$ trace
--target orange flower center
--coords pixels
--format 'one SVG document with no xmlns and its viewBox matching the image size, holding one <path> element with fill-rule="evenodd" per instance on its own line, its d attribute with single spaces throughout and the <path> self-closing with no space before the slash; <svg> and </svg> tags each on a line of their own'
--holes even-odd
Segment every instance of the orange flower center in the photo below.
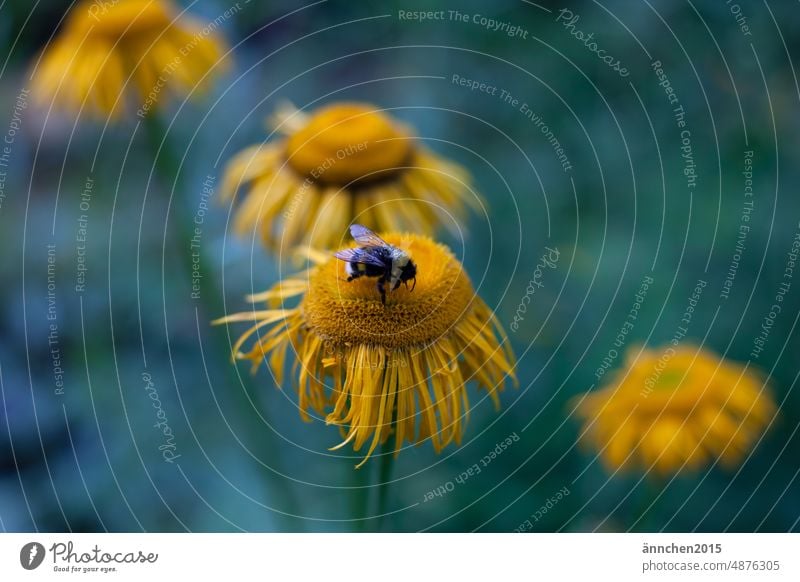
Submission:
<svg viewBox="0 0 800 582">
<path fill-rule="evenodd" d="M 658 376 L 653 385 L 654 390 L 669 390 L 673 391 L 679 388 L 688 375 L 686 370 L 682 370 L 666 369 Z"/>
<path fill-rule="evenodd" d="M 290 136 L 286 144 L 286 156 L 291 167 L 299 173 L 315 181 L 330 184 L 347 185 L 355 180 L 385 177 L 386 173 L 406 164 L 411 150 L 412 144 L 404 127 L 373 107 L 363 104 L 340 104 L 327 107 L 317 112 L 304 127 Z"/>
<path fill-rule="evenodd" d="M 387 290 L 387 303 L 383 306 L 374 278 L 364 277 L 348 282 L 344 262 L 334 259 L 320 266 L 311 279 L 302 306 L 308 324 L 320 338 L 338 346 L 353 344 L 381 345 L 388 348 L 399 348 L 424 345 L 452 331 L 453 326 L 470 310 L 474 295 L 472 287 L 460 264 L 447 248 L 425 237 L 410 235 L 387 235 L 386 241 L 408 252 L 417 267 L 417 284 L 413 291 L 401 285 L 396 291 Z"/>
</svg>

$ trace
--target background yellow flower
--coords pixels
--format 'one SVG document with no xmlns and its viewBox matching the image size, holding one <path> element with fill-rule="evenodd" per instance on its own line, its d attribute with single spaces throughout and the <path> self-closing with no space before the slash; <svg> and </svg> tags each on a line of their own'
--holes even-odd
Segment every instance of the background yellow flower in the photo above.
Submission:
<svg viewBox="0 0 800 582">
<path fill-rule="evenodd" d="M 267 248 L 290 247 L 299 243 L 329 249 L 341 246 L 349 224 L 355 220 L 377 231 L 416 231 L 430 235 L 439 224 L 457 230 L 457 221 L 463 219 L 465 207 L 480 208 L 480 198 L 471 188 L 469 175 L 463 168 L 432 153 L 415 139 L 411 129 L 369 104 L 337 103 L 307 115 L 288 106 L 278 111 L 275 117 L 276 130 L 285 134 L 284 139 L 249 147 L 239 153 L 228 163 L 221 190 L 227 199 L 232 199 L 241 187 L 248 191 L 236 214 L 235 229 L 242 235 L 258 229 Z"/>
<path fill-rule="evenodd" d="M 223 55 L 227 49 L 212 24 L 205 26 L 197 20 L 180 14 L 180 9 L 167 0 L 120 0 L 105 2 L 83 0 L 71 10 L 62 28 L 34 67 L 33 94 L 38 103 L 75 114 L 83 110 L 95 115 L 117 117 L 135 107 L 140 117 L 162 104 L 169 95 L 185 95 L 207 83 L 213 75 L 224 68 Z"/>
<path fill-rule="evenodd" d="M 316 255 L 321 264 L 276 285 L 272 290 L 249 298 L 254 302 L 267 301 L 271 308 L 226 316 L 216 323 L 251 321 L 256 323 L 235 343 L 234 352 L 237 358 L 251 360 L 254 370 L 266 359 L 278 385 L 282 384 L 287 349 L 296 352 L 298 402 L 302 418 L 310 420 L 309 411 L 325 416 L 327 423 L 341 426 L 346 439 L 339 446 L 352 442 L 356 451 L 369 442 L 365 459 L 394 432 L 396 453 L 405 441 L 418 443 L 430 439 L 437 453 L 451 442 L 460 443 L 470 409 L 465 383 L 474 378 L 499 408 L 498 393 L 508 376 L 516 381 L 512 349 L 488 306 L 476 295 L 460 264 L 446 247 L 420 235 L 387 235 L 386 241 L 407 251 L 417 265 L 417 284 L 413 292 L 403 286 L 389 293 L 384 306 L 373 279 L 365 277 L 346 283 L 345 263 L 325 254 Z M 301 296 L 300 304 L 293 308 L 277 308 L 284 299 Z M 247 351 L 240 350 L 255 335 L 256 339 Z"/>
<path fill-rule="evenodd" d="M 708 350 L 685 346 L 675 347 L 670 346 L 657 350 L 646 350 L 639 353 L 639 348 L 629 349 L 625 367 L 614 374 L 605 388 L 583 396 L 577 403 L 577 413 L 584 420 L 583 439 L 598 451 L 606 465 L 613 470 L 631 467 L 647 470 L 653 469 L 662 474 L 676 472 L 684 468 L 692 469 L 716 460 L 728 467 L 740 462 L 776 414 L 776 408 L 767 391 L 763 378 L 757 373 L 734 362 L 719 358 Z"/>
</svg>

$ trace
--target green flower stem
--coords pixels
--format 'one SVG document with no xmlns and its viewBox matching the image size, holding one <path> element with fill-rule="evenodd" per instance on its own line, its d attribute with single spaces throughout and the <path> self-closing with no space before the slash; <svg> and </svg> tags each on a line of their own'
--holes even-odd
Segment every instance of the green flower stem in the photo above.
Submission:
<svg viewBox="0 0 800 582">
<path fill-rule="evenodd" d="M 199 295 L 205 313 L 217 318 L 224 315 L 224 306 L 221 300 L 221 295 L 216 287 L 216 278 L 211 276 L 214 272 L 202 252 L 193 266 L 188 251 L 196 229 L 192 217 L 180 205 L 180 201 L 175 201 L 173 243 L 179 252 L 179 261 L 191 281 L 193 268 L 204 274 L 204 284 L 211 288 Z M 229 391 L 235 399 L 236 408 L 241 416 L 241 425 L 245 430 L 245 438 L 255 457 L 259 459 L 269 459 L 271 465 L 279 468 L 285 466 L 279 458 L 282 445 L 262 423 L 260 417 L 251 410 L 257 405 L 242 385 L 242 389 L 236 389 Z M 154 111 L 144 118 L 143 127 L 148 146 L 152 154 L 156 170 L 164 185 L 176 192 L 181 192 L 180 159 L 163 123 Z M 284 512 L 298 515 L 296 503 L 289 488 L 275 480 L 276 475 L 265 468 L 259 468 L 268 498 L 277 501 L 268 505 L 280 507 Z M 231 387 L 239 384 L 239 379 L 227 359 L 231 348 L 220 333 L 211 333 L 209 342 L 212 347 L 205 356 L 214 359 L 225 357 L 221 365 L 228 375 Z M 287 530 L 297 529 L 299 520 L 276 512 Z"/>
<path fill-rule="evenodd" d="M 634 517 L 634 521 L 638 520 L 638 530 L 647 533 L 655 533 L 660 531 L 656 519 L 655 502 L 662 491 L 661 483 L 657 478 L 652 475 L 645 475 L 640 485 L 640 489 L 638 503 L 638 509 Z"/>
<path fill-rule="evenodd" d="M 377 500 L 374 523 L 376 531 L 381 531 L 385 523 L 385 517 L 384 515 L 387 511 L 389 490 L 394 459 L 394 452 L 393 439 L 390 437 L 380 445 L 379 452 L 378 471 L 376 488 Z M 392 413 L 392 426 L 396 427 L 397 421 L 397 407 L 395 403 Z M 402 387 L 398 386 L 398 391 Z"/>
<path fill-rule="evenodd" d="M 369 503 L 371 488 L 371 467 L 368 462 L 362 467 L 357 469 L 353 469 L 353 484 L 351 488 L 351 504 L 352 528 L 354 532 L 362 533 L 367 531 L 369 523 Z"/>
<path fill-rule="evenodd" d="M 384 522 L 383 514 L 387 512 L 389 486 L 394 458 L 394 453 L 391 438 L 380 445 L 378 458 L 373 457 L 362 467 L 353 471 L 353 484 L 351 490 L 351 510 L 353 518 L 353 531 L 359 532 L 374 531 L 378 532 L 382 530 Z M 377 478 L 375 473 L 373 460 L 378 463 Z"/>
<path fill-rule="evenodd" d="M 392 471 L 394 462 L 394 452 L 391 443 L 392 439 L 388 439 L 381 445 L 378 476 L 377 493 L 376 530 L 381 531 L 386 520 L 384 515 L 387 511 L 388 503 L 388 497 Z"/>
</svg>

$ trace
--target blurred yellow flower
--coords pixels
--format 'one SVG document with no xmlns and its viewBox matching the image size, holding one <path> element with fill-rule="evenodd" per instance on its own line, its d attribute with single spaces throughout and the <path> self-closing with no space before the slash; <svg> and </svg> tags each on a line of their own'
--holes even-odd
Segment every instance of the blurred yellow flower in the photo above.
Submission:
<svg viewBox="0 0 800 582">
<path fill-rule="evenodd" d="M 636 352 L 638 348 L 629 350 L 625 368 L 617 371 L 607 387 L 582 397 L 577 404 L 577 412 L 584 420 L 583 439 L 599 451 L 607 467 L 612 470 L 635 467 L 644 470 L 652 469 L 661 474 L 674 473 L 684 469 L 695 469 L 707 462 L 718 461 L 727 467 L 736 466 L 751 448 L 777 411 L 760 374 L 729 360 L 721 359 L 709 351 L 688 346 Z"/>
<path fill-rule="evenodd" d="M 268 309 L 244 312 L 219 319 L 214 323 L 256 322 L 234 345 L 235 357 L 252 361 L 254 371 L 266 360 L 279 387 L 282 383 L 287 349 L 296 353 L 294 371 L 297 375 L 298 404 L 302 418 L 310 421 L 309 410 L 325 418 L 327 423 L 341 427 L 344 440 L 335 450 L 351 442 L 356 452 L 369 443 L 362 465 L 378 446 L 394 434 L 395 455 L 406 441 L 417 443 L 430 439 L 437 453 L 450 442 L 460 443 L 470 410 L 465 383 L 474 378 L 499 408 L 498 391 L 502 390 L 507 377 L 514 379 L 514 356 L 507 339 L 490 309 L 474 292 L 470 280 L 448 248 L 421 235 L 386 235 L 386 241 L 408 252 L 417 266 L 417 283 L 413 291 L 402 286 L 388 293 L 386 305 L 382 304 L 374 278 L 363 277 L 347 283 L 344 263 L 324 253 L 311 253 L 316 264 L 308 270 L 281 282 L 268 291 L 248 298 L 251 302 L 266 301 Z M 291 296 L 301 298 L 296 308 L 278 307 Z M 257 339 L 243 352 L 242 348 L 255 334 Z"/>
<path fill-rule="evenodd" d="M 768 393 L 764 379 L 757 373 L 737 363 L 720 358 L 707 350 L 686 346 L 670 347 L 659 350 L 647 350 L 637 354 L 638 348 L 629 350 L 624 369 L 618 370 L 606 388 L 581 397 L 577 403 L 577 413 L 584 420 L 583 439 L 599 452 L 607 467 L 612 470 L 635 467 L 642 470 L 654 469 L 659 474 L 674 473 L 684 468 L 695 469 L 706 463 L 718 460 L 723 465 L 730 467 L 740 462 L 776 414 L 776 407 Z"/>
<path fill-rule="evenodd" d="M 371 105 L 356 103 L 337 103 L 307 115 L 290 106 L 278 110 L 273 121 L 276 128 L 284 137 L 271 143 L 253 145 L 238 153 L 228 164 L 220 191 L 230 200 L 241 187 L 248 192 L 235 217 L 235 229 L 242 235 L 258 230 L 266 247 L 271 249 L 288 248 L 300 243 L 317 248 L 332 249 L 342 245 L 347 226 L 354 221 L 378 231 L 413 231 L 430 234 L 441 224 L 456 230 L 456 221 L 463 219 L 465 206 L 480 208 L 480 198 L 471 190 L 469 175 L 463 168 L 432 153 L 414 139 L 412 130 Z"/>
<path fill-rule="evenodd" d="M 140 118 L 163 103 L 167 96 L 184 95 L 206 84 L 212 75 L 225 67 L 220 61 L 226 50 L 213 22 L 205 26 L 194 19 L 180 14 L 180 9 L 167 0 L 83 0 L 71 10 L 60 33 L 45 50 L 35 67 L 32 93 L 40 105 L 53 107 L 75 115 L 84 110 L 93 115 L 117 118 L 135 107 Z"/>
</svg>

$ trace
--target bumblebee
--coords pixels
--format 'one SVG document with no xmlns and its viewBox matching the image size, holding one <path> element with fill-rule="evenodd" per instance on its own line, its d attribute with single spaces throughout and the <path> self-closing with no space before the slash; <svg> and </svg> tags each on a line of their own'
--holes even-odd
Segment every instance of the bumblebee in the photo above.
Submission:
<svg viewBox="0 0 800 582">
<path fill-rule="evenodd" d="M 408 253 L 386 242 L 368 228 L 358 224 L 353 224 L 350 228 L 350 232 L 354 240 L 361 246 L 356 248 L 342 250 L 335 253 L 335 257 L 347 263 L 345 269 L 348 275 L 347 282 L 364 276 L 378 278 L 377 289 L 381 296 L 382 303 L 386 305 L 386 284 L 392 292 L 397 289 L 402 282 L 408 289 L 408 281 L 413 281 L 410 291 L 415 290 L 417 269 Z"/>
</svg>

